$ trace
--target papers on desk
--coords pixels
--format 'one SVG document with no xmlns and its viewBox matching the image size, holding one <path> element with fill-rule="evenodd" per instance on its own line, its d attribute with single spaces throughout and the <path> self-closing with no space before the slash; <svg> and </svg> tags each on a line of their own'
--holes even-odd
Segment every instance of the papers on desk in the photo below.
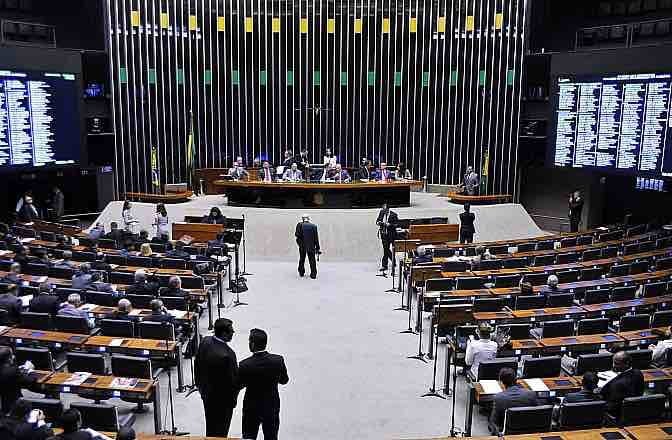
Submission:
<svg viewBox="0 0 672 440">
<path fill-rule="evenodd" d="M 604 387 L 604 386 L 618 375 L 619 374 L 611 370 L 609 371 L 598 372 L 598 388 L 600 388 Z"/>
<path fill-rule="evenodd" d="M 98 305 L 94 304 L 86 303 L 88 304 L 81 305 L 79 308 L 79 309 L 84 311 L 89 312 L 96 308 L 97 306 Z"/>
<path fill-rule="evenodd" d="M 496 394 L 502 391 L 502 389 L 498 381 L 496 380 L 480 380 L 479 383 L 483 389 L 484 393 L 487 394 Z"/>
<path fill-rule="evenodd" d="M 276 175 L 283 175 L 286 167 L 282 165 L 277 167 L 276 168 Z"/>
<path fill-rule="evenodd" d="M 124 339 L 122 338 L 113 338 L 108 345 L 114 347 L 118 347 L 122 345 L 124 341 Z"/>
<path fill-rule="evenodd" d="M 7 250 L 0 250 L 0 256 L 3 256 L 11 253 L 11 251 Z"/>
<path fill-rule="evenodd" d="M 168 313 L 172 316 L 177 319 L 181 319 L 184 318 L 187 313 L 187 311 L 179 310 L 168 310 Z"/>
<path fill-rule="evenodd" d="M 518 247 L 516 246 L 511 246 L 507 248 L 507 251 L 509 254 L 513 254 L 518 252 Z"/>
<path fill-rule="evenodd" d="M 41 276 L 34 280 L 37 283 L 43 283 L 47 281 L 48 277 L 46 276 Z"/>
<path fill-rule="evenodd" d="M 8 326 L 0 326 L 0 333 L 5 331 L 5 330 L 9 328 Z"/>
<path fill-rule="evenodd" d="M 31 294 L 29 295 L 21 296 L 20 298 L 22 302 L 22 306 L 24 307 L 28 307 L 30 303 L 30 302 L 33 298 L 33 295 Z"/>
<path fill-rule="evenodd" d="M 131 316 L 138 316 L 140 315 L 142 310 L 140 309 L 133 309 L 128 313 L 130 317 Z"/>
<path fill-rule="evenodd" d="M 119 388 L 130 389 L 134 388 L 137 384 L 139 379 L 135 378 L 131 378 L 115 377 L 113 381 L 111 382 L 110 387 L 115 388 Z"/>
<path fill-rule="evenodd" d="M 120 266 L 116 264 L 109 264 L 111 269 L 115 269 Z"/>
<path fill-rule="evenodd" d="M 78 386 L 85 382 L 91 375 L 91 373 L 85 372 L 76 372 L 71 375 L 69 379 L 63 382 L 63 385 L 70 386 Z"/>
<path fill-rule="evenodd" d="M 35 240 L 35 238 L 34 238 L 26 237 L 28 238 L 23 238 L 19 241 L 23 244 L 29 243 Z"/>
<path fill-rule="evenodd" d="M 542 379 L 538 378 L 533 378 L 531 379 L 524 379 L 525 382 L 530 389 L 535 392 L 547 392 L 550 390 L 549 389 L 543 381 Z"/>
</svg>

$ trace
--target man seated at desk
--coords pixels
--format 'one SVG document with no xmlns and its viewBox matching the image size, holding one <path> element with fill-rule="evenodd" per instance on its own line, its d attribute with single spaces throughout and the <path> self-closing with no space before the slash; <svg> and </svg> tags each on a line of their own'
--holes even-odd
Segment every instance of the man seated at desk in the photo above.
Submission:
<svg viewBox="0 0 672 440">
<path fill-rule="evenodd" d="M 179 276 L 171 276 L 168 282 L 168 286 L 160 290 L 160 296 L 171 297 L 188 297 L 189 293 L 181 288 L 181 280 Z"/>
<path fill-rule="evenodd" d="M 267 183 L 271 183 L 274 181 L 275 169 L 273 169 L 268 161 L 264 161 L 262 167 L 258 173 L 258 177 L 259 181 Z"/>
<path fill-rule="evenodd" d="M 249 173 L 245 170 L 243 162 L 242 157 L 238 156 L 236 161 L 233 165 L 233 167 L 229 169 L 229 176 L 236 180 L 240 180 L 244 178 L 249 178 Z"/>
<path fill-rule="evenodd" d="M 179 240 L 174 243 L 173 249 L 165 253 L 165 256 L 169 258 L 186 260 L 190 258 L 190 254 L 184 250 L 185 243 Z"/>
<path fill-rule="evenodd" d="M 72 277 L 72 283 L 71 285 L 73 289 L 84 290 L 90 289 L 92 282 L 91 265 L 88 263 L 84 263 L 80 265 L 79 271 L 75 273 Z"/>
<path fill-rule="evenodd" d="M 10 324 L 14 324 L 19 323 L 23 307 L 22 300 L 18 297 L 19 289 L 16 284 L 10 284 L 6 292 L 0 295 L 0 309 L 3 309 L 7 311 L 7 318 Z"/>
<path fill-rule="evenodd" d="M 10 269 L 8 273 L 0 280 L 0 282 L 8 284 L 15 284 L 19 285 L 22 284 L 23 280 L 21 273 L 22 268 L 21 263 L 15 261 L 15 262 L 10 265 Z"/>
<path fill-rule="evenodd" d="M 624 398 L 642 396 L 645 389 L 645 385 L 643 375 L 640 370 L 632 368 L 632 360 L 629 354 L 624 351 L 620 351 L 613 356 L 613 364 L 612 369 L 617 375 L 605 383 L 601 388 L 600 392 L 603 398 L 607 403 L 607 412 L 616 419 L 620 419 L 621 413 L 621 408 Z"/>
<path fill-rule="evenodd" d="M 82 429 L 82 420 L 81 413 L 76 409 L 70 408 L 72 409 L 65 410 L 61 416 L 60 421 L 60 425 L 64 430 L 61 434 L 54 437 L 55 440 L 93 440 L 94 436 L 90 430 Z"/>
<path fill-rule="evenodd" d="M 116 294 L 115 290 L 111 284 L 103 281 L 102 276 L 100 272 L 93 272 L 91 276 L 91 289 L 100 292 L 111 293 Z"/>
<path fill-rule="evenodd" d="M 95 325 L 94 319 L 90 318 L 87 311 L 79 309 L 82 304 L 81 297 L 78 293 L 73 293 L 68 296 L 67 302 L 62 304 L 57 314 L 58 316 L 71 317 L 82 318 L 86 319 L 89 328 L 93 328 Z"/>
<path fill-rule="evenodd" d="M 70 250 L 66 250 L 62 252 L 62 259 L 56 263 L 55 263 L 53 267 L 55 268 L 62 269 L 72 269 L 76 268 L 76 266 L 72 260 L 72 253 Z"/>
<path fill-rule="evenodd" d="M 39 294 L 30 300 L 29 307 L 29 311 L 33 313 L 48 313 L 53 316 L 57 314 L 61 304 L 61 302 L 58 296 L 51 293 L 51 286 L 47 283 L 41 283 L 39 289 Z"/>
<path fill-rule="evenodd" d="M 650 345 L 649 348 L 652 352 L 652 362 L 657 365 L 663 366 L 667 366 L 667 354 L 669 349 L 672 348 L 672 325 L 665 330 L 664 335 L 666 339 L 658 341 L 658 343 L 654 345 Z M 657 333 L 659 331 L 654 331 Z"/>
<path fill-rule="evenodd" d="M 470 372 L 474 381 L 478 376 L 478 369 L 481 362 L 483 361 L 495 359 L 497 355 L 498 347 L 497 342 L 491 340 L 491 335 L 493 330 L 488 323 L 481 323 L 477 331 L 479 338 L 476 340 L 473 335 L 470 335 L 467 344 L 465 358 L 465 364 L 470 367 Z"/>
<path fill-rule="evenodd" d="M 153 282 L 149 282 L 147 279 L 147 275 L 144 269 L 137 269 L 134 274 L 134 284 L 129 287 L 126 291 L 126 294 L 141 295 L 156 296 L 158 289 L 158 285 Z"/>
<path fill-rule="evenodd" d="M 493 435 L 497 435 L 503 431 L 504 423 L 504 417 L 507 409 L 511 408 L 533 406 L 538 406 L 537 394 L 533 391 L 524 389 L 517 384 L 516 378 L 516 374 L 512 368 L 502 368 L 499 374 L 499 381 L 504 385 L 505 390 L 495 395 L 491 414 L 489 420 L 489 427 L 490 431 Z"/>
<path fill-rule="evenodd" d="M 559 281 L 558 277 L 554 274 L 550 274 L 547 279 L 547 285 L 542 287 L 540 294 L 547 296 L 547 297 L 552 295 L 565 293 L 562 289 L 558 287 Z"/>
<path fill-rule="evenodd" d="M 6 346 L 0 346 L 0 401 L 3 413 L 7 413 L 11 411 L 22 396 L 22 388 L 27 388 L 36 381 L 29 374 L 35 366 L 29 361 L 20 366 L 16 365 L 14 355 L 11 348 Z"/>
<path fill-rule="evenodd" d="M 122 298 L 124 299 L 120 299 L 117 305 L 117 309 L 112 313 L 111 318 L 115 320 L 136 321 L 130 314 L 133 308 L 131 303 L 128 299 Z"/>
<path fill-rule="evenodd" d="M 384 161 L 380 165 L 380 169 L 377 171 L 376 176 L 376 180 L 381 182 L 385 182 L 393 180 L 393 176 L 391 172 L 387 169 L 387 165 Z"/>
<path fill-rule="evenodd" d="M 348 183 L 352 180 L 347 170 L 343 169 L 341 164 L 337 162 L 334 169 L 329 178 L 336 183 Z"/>
<path fill-rule="evenodd" d="M 563 403 L 577 403 L 600 400 L 601 396 L 597 393 L 595 391 L 598 385 L 598 378 L 595 372 L 589 371 L 582 376 L 582 389 L 577 392 L 569 393 L 564 397 Z"/>
<path fill-rule="evenodd" d="M 286 168 L 289 168 L 294 161 L 294 157 L 291 150 L 285 150 L 283 159 L 282 166 Z"/>
<path fill-rule="evenodd" d="M 290 182 L 298 182 L 302 180 L 303 178 L 302 173 L 298 168 L 297 162 L 293 162 L 290 168 L 291 169 L 286 170 L 283 176 L 283 181 Z"/>
<path fill-rule="evenodd" d="M 174 318 L 168 311 L 164 306 L 162 301 L 158 299 L 153 299 L 150 304 L 151 314 L 145 317 L 143 321 L 163 323 L 173 323 Z"/>
</svg>

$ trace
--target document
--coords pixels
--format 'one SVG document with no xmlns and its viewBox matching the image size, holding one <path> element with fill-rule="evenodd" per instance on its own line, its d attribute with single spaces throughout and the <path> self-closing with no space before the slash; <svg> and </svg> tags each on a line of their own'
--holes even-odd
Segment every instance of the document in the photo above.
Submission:
<svg viewBox="0 0 672 440">
<path fill-rule="evenodd" d="M 28 307 L 30 303 L 30 302 L 33 298 L 33 297 L 32 293 L 31 295 L 27 295 L 23 296 L 20 297 L 22 302 L 22 306 L 24 307 Z"/>
<path fill-rule="evenodd" d="M 598 388 L 600 388 L 604 387 L 604 386 L 618 375 L 619 374 L 611 370 L 609 371 L 598 372 Z"/>
<path fill-rule="evenodd" d="M 489 394 L 494 394 L 498 393 L 502 391 L 502 389 L 498 381 L 496 380 L 482 380 L 478 382 L 482 386 L 484 393 Z"/>
<path fill-rule="evenodd" d="M 549 389 L 543 381 L 542 379 L 538 378 L 533 378 L 531 379 L 524 379 L 525 382 L 532 391 L 537 392 L 547 392 L 550 390 Z"/>
<path fill-rule="evenodd" d="M 75 372 L 77 373 L 73 373 L 67 381 L 63 382 L 63 385 L 72 386 L 78 386 L 85 382 L 91 375 L 91 373 L 85 372 Z"/>
<path fill-rule="evenodd" d="M 96 304 L 92 304 L 88 303 L 79 307 L 80 310 L 83 310 L 88 312 L 96 308 L 97 306 Z"/>
<path fill-rule="evenodd" d="M 110 346 L 117 347 L 121 346 L 123 344 L 124 340 L 123 338 L 114 338 L 116 339 L 112 339 L 108 345 Z"/>
<path fill-rule="evenodd" d="M 123 388 L 130 389 L 134 388 L 137 384 L 139 379 L 135 378 L 129 378 L 117 377 L 111 382 L 110 387 L 113 388 Z"/>
<path fill-rule="evenodd" d="M 177 319 L 181 319 L 185 316 L 187 312 L 186 311 L 178 310 L 168 310 L 168 313 L 172 316 Z"/>
</svg>

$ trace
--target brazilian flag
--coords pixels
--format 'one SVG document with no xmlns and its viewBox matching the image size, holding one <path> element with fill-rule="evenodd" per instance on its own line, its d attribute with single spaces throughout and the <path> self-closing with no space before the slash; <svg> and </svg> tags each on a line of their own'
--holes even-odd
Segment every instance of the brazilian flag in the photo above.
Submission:
<svg viewBox="0 0 672 440">
<path fill-rule="evenodd" d="M 480 194 L 484 196 L 487 192 L 488 183 L 489 161 L 489 154 L 486 150 L 483 160 L 483 163 L 481 172 L 480 187 Z"/>
</svg>

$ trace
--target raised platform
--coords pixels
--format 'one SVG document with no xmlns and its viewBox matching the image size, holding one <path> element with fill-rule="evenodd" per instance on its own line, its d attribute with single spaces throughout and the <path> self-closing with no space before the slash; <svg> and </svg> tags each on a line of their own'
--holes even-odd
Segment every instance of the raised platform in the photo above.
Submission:
<svg viewBox="0 0 672 440">
<path fill-rule="evenodd" d="M 163 194 L 154 194 L 146 193 L 128 192 L 124 194 L 128 200 L 149 203 L 157 203 L 171 204 L 188 202 L 193 195 L 193 191 L 186 191 L 186 192 Z"/>
<path fill-rule="evenodd" d="M 485 205 L 492 204 L 505 203 L 511 200 L 511 195 L 507 194 L 478 195 L 469 195 L 457 193 L 448 193 L 446 196 L 450 202 L 458 204 L 462 204 L 469 203 L 473 205 Z"/>
<path fill-rule="evenodd" d="M 297 255 L 294 230 L 302 212 L 294 209 L 255 208 L 228 206 L 226 198 L 220 195 L 193 197 L 189 202 L 174 204 L 166 206 L 170 221 L 181 222 L 185 216 L 204 216 L 212 206 L 218 206 L 227 217 L 238 218 L 245 217 L 246 229 L 245 233 L 247 258 L 293 261 Z M 381 251 L 375 222 L 379 208 L 364 209 L 306 209 L 319 228 L 319 234 L 325 261 L 375 261 L 380 259 Z M 507 203 L 491 206 L 475 206 L 472 210 L 476 215 L 476 241 L 522 238 L 544 235 L 521 205 Z M 447 218 L 449 223 L 459 223 L 459 214 L 462 210 L 462 206 L 446 203 L 445 199 L 434 194 L 411 192 L 411 207 L 394 208 L 401 219 L 439 217 Z M 136 202 L 132 204 L 132 213 L 140 222 L 141 228 L 147 229 L 154 236 L 152 225 L 156 205 Z M 122 201 L 109 203 L 98 219 L 108 228 L 111 221 L 121 222 Z"/>
</svg>

